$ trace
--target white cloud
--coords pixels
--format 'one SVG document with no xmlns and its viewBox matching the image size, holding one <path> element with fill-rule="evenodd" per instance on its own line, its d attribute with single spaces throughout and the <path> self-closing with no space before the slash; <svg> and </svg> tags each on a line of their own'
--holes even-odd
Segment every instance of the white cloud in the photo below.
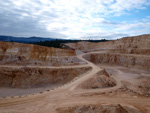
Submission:
<svg viewBox="0 0 150 113">
<path fill-rule="evenodd" d="M 119 13 L 120 12 L 121 13 L 125 11 L 126 10 L 130 11 L 132 9 L 141 9 L 145 8 L 145 6 L 150 4 L 150 1 L 148 0 L 116 0 L 116 3 L 110 5 L 110 9 L 111 9 L 113 13 Z"/>
</svg>

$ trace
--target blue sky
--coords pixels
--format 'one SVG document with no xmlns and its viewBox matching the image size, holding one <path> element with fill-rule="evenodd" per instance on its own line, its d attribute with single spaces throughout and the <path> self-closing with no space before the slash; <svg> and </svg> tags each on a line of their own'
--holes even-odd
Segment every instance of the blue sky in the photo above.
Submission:
<svg viewBox="0 0 150 113">
<path fill-rule="evenodd" d="M 50 37 L 55 38 L 78 39 L 116 39 L 127 36 L 132 36 L 144 34 L 150 34 L 150 0 L 0 0 L 0 35 L 22 36 L 27 37 L 31 36 Z"/>
</svg>

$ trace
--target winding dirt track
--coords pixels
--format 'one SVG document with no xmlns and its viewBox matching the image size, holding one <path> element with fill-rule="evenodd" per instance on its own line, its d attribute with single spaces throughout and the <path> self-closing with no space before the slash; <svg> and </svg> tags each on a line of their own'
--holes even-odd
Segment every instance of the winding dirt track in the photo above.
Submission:
<svg viewBox="0 0 150 113">
<path fill-rule="evenodd" d="M 104 95 L 85 96 L 81 96 L 88 93 L 97 93 L 95 92 L 101 93 L 116 90 L 121 87 L 121 83 L 119 77 L 116 76 L 115 80 L 117 81 L 117 85 L 115 87 L 109 88 L 89 90 L 85 89 L 80 89 L 77 87 L 78 85 L 91 77 L 101 70 L 103 70 L 101 68 L 83 58 L 84 57 L 82 56 L 86 54 L 82 54 L 82 55 L 78 55 L 78 58 L 87 63 L 86 65 L 77 66 L 73 66 L 71 67 L 76 67 L 91 66 L 92 70 L 87 73 L 86 73 L 80 77 L 76 78 L 75 80 L 70 83 L 68 83 L 63 86 L 54 89 L 49 91 L 45 91 L 42 93 L 28 95 L 20 96 L 22 97 L 17 97 L 1 99 L 0 102 L 0 113 L 56 113 L 56 109 L 59 107 L 66 107 L 76 105 L 95 104 L 120 104 L 129 106 L 133 106 L 139 109 L 145 113 L 150 113 L 150 98 L 142 97 L 135 98 L 127 97 L 115 97 Z M 67 67 L 66 65 L 65 68 Z M 62 67 L 57 67 L 60 68 Z"/>
</svg>

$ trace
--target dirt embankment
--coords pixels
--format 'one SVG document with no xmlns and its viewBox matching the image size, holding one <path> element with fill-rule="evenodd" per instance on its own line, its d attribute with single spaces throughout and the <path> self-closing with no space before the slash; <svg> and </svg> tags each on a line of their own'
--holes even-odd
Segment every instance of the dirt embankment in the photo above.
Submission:
<svg viewBox="0 0 150 113">
<path fill-rule="evenodd" d="M 58 113 L 143 113 L 143 112 L 135 108 L 126 106 L 123 106 L 119 104 L 117 105 L 84 105 L 71 107 L 57 108 Z"/>
<path fill-rule="evenodd" d="M 0 64 L 3 65 L 7 64 L 8 65 L 70 65 L 75 63 L 76 64 L 80 64 L 81 60 L 77 59 L 75 50 L 65 49 L 61 49 L 49 47 L 45 47 L 36 45 L 28 44 L 23 44 L 7 42 L 0 42 Z"/>
<path fill-rule="evenodd" d="M 79 87 L 85 89 L 92 89 L 103 88 L 112 87 L 116 85 L 116 82 L 113 77 L 110 76 L 105 70 L 105 69 L 99 72 L 91 78 L 80 84 Z"/>
<path fill-rule="evenodd" d="M 146 70 L 150 70 L 150 57 L 148 56 L 137 55 L 121 54 L 105 53 L 95 53 L 93 54 L 88 54 L 84 56 L 84 58 L 91 62 L 96 63 L 94 64 L 99 64 L 99 63 L 103 64 L 118 65 L 130 67 L 134 67 L 141 68 Z"/>
<path fill-rule="evenodd" d="M 131 80 L 132 79 L 128 80 L 122 80 L 122 83 L 125 89 L 129 89 L 134 90 L 138 93 L 147 97 L 150 95 L 150 77 L 148 76 L 138 76 L 140 77 L 135 78 Z"/>
<path fill-rule="evenodd" d="M 91 69 L 90 67 L 72 68 L 61 68 L 57 69 L 43 68 L 27 68 L 29 67 L 23 68 L 17 68 L 19 69 L 13 68 L 2 68 L 4 67 L 0 68 L 0 87 L 5 87 L 22 88 L 39 87 L 49 85 L 62 85 L 72 80 L 76 77 L 86 72 Z"/>
</svg>

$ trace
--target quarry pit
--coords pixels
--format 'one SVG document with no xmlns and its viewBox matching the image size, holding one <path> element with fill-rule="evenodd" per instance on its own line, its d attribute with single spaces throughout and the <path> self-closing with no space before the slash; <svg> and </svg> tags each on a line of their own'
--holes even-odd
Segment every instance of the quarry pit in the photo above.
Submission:
<svg viewBox="0 0 150 113">
<path fill-rule="evenodd" d="M 150 35 L 140 35 L 142 36 L 128 37 L 117 40 L 97 43 L 83 41 L 75 43 L 67 43 L 66 45 L 73 49 L 62 49 L 45 47 L 28 44 L 23 44 L 8 42 L 0 42 L 0 113 L 25 113 L 29 112 L 36 113 L 150 113 L 150 43 Z"/>
</svg>

